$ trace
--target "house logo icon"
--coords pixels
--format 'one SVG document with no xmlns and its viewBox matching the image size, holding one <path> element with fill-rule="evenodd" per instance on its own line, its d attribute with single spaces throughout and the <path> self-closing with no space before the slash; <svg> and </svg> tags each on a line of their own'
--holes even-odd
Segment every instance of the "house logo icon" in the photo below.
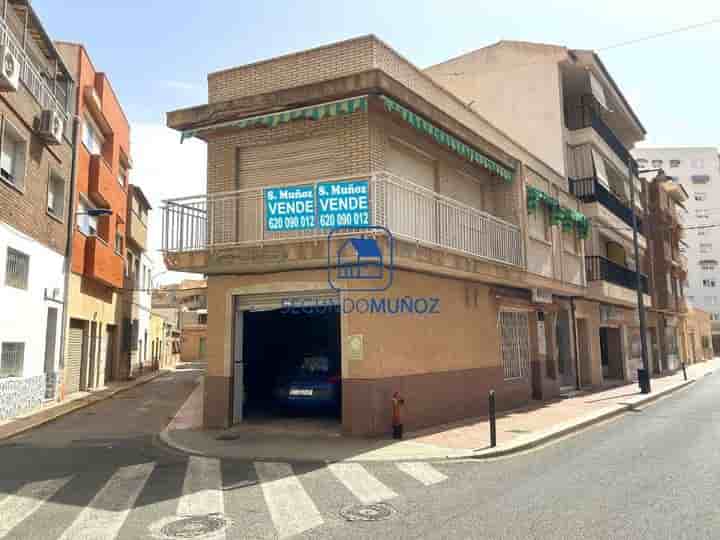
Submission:
<svg viewBox="0 0 720 540">
<path fill-rule="evenodd" d="M 331 287 L 337 290 L 368 291 L 380 291 L 388 289 L 392 283 L 393 271 L 394 242 L 392 236 L 388 230 L 383 227 L 376 227 L 372 226 L 361 228 L 336 228 L 331 231 L 328 237 L 328 280 Z"/>
</svg>

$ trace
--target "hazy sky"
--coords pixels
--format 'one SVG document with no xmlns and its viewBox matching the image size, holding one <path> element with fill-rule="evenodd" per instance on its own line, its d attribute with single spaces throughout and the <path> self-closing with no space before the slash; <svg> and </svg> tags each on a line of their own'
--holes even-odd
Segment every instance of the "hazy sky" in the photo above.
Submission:
<svg viewBox="0 0 720 540">
<path fill-rule="evenodd" d="M 205 102 L 207 72 L 373 32 L 421 68 L 502 39 L 532 41 L 594 49 L 720 17 L 717 0 L 686 0 L 682 2 L 661 2 L 645 0 L 561 0 L 501 2 L 470 0 L 367 0 L 363 2 L 320 1 L 160 0 L 101 2 L 86 0 L 33 0 L 33 4 L 53 39 L 84 42 L 97 69 L 107 72 L 132 124 L 133 182 L 140 184 L 154 205 L 167 197 L 203 193 L 205 186 L 205 144 L 193 140 L 179 146 L 179 136 L 163 127 L 165 111 Z M 720 23 L 702 28 L 601 52 L 601 57 L 648 131 L 647 143 L 663 145 L 718 145 L 720 70 L 717 63 L 720 50 Z M 159 222 L 156 216 L 152 237 L 158 248 Z"/>
</svg>

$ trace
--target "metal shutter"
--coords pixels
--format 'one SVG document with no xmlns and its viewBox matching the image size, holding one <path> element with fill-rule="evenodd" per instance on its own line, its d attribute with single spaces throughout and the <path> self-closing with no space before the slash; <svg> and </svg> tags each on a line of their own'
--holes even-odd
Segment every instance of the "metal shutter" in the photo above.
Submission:
<svg viewBox="0 0 720 540">
<path fill-rule="evenodd" d="M 71 394 L 80 390 L 80 380 L 82 359 L 83 339 L 83 323 L 79 321 L 71 320 L 68 337 L 66 360 L 66 377 L 65 386 L 67 394 Z"/>
<path fill-rule="evenodd" d="M 421 154 L 397 142 L 391 141 L 387 149 L 386 168 L 391 172 L 425 188 L 430 190 L 435 191 L 435 162 Z"/>
<path fill-rule="evenodd" d="M 263 311 L 286 308 L 283 302 L 290 299 L 297 307 L 316 305 L 338 305 L 340 301 L 340 297 L 337 291 L 320 290 L 314 291 L 292 292 L 242 295 L 236 296 L 236 309 L 239 311 Z"/>
</svg>

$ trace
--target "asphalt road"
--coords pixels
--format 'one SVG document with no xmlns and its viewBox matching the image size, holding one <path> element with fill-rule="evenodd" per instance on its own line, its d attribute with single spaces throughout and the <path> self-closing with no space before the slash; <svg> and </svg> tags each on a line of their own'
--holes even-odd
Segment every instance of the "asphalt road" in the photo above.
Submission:
<svg viewBox="0 0 720 540">
<path fill-rule="evenodd" d="M 716 508 L 720 482 L 720 435 L 718 401 L 720 375 L 711 376 L 653 405 L 529 453 L 488 462 L 339 464 L 263 463 L 182 456 L 159 445 L 156 436 L 192 390 L 199 372 L 177 372 L 78 412 L 0 445 L 0 538 L 66 539 L 203 538 L 518 538 L 664 539 L 720 537 L 720 513 Z"/>
</svg>

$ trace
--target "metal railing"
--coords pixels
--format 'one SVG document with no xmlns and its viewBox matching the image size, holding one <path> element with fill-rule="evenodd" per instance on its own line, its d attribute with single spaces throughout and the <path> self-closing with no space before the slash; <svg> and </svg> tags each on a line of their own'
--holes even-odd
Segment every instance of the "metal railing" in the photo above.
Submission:
<svg viewBox="0 0 720 540">
<path fill-rule="evenodd" d="M 569 179 L 570 191 L 579 199 L 587 203 L 594 202 L 598 202 L 629 226 L 632 227 L 632 208 L 606 187 L 595 177 L 588 177 L 590 178 Z M 637 225 L 639 234 L 643 234 L 642 223 L 642 219 L 636 214 Z"/>
<path fill-rule="evenodd" d="M 43 109 L 50 109 L 58 111 L 67 121 L 68 116 L 67 111 L 67 104 L 62 102 L 56 97 L 55 93 L 50 87 L 20 43 L 10 29 L 6 21 L 0 17 L 0 45 L 7 45 L 10 50 L 20 60 L 20 78 L 30 93 L 37 101 Z M 61 90 L 60 94 L 66 94 Z"/>
<path fill-rule="evenodd" d="M 586 256 L 585 258 L 587 281 L 606 281 L 632 290 L 636 290 L 636 272 L 633 270 L 616 263 L 602 256 Z M 648 279 L 646 275 L 641 274 L 641 288 L 644 294 L 648 294 Z"/>
<path fill-rule="evenodd" d="M 576 110 L 568 114 L 567 125 L 568 129 L 575 130 L 592 127 L 605 142 L 615 153 L 624 164 L 631 163 L 637 171 L 637 164 L 627 149 L 624 145 L 602 118 L 600 110 L 601 106 L 592 95 L 586 95 L 581 97 L 581 104 L 577 106 Z"/>
<path fill-rule="evenodd" d="M 520 228 L 501 219 L 430 190 L 388 172 L 378 172 L 370 175 L 370 225 L 385 227 L 397 238 L 446 249 L 513 266 L 524 266 L 524 258 Z M 329 230 L 318 227 L 309 229 L 278 232 L 265 228 L 265 214 L 264 187 L 237 191 L 168 200 L 164 201 L 162 208 L 162 250 L 168 252 L 185 252 L 241 245 L 250 245 L 327 238 Z M 347 177 L 333 181 L 354 181 L 360 177 Z M 301 182 L 302 186 L 328 181 L 319 180 L 315 182 Z"/>
</svg>

